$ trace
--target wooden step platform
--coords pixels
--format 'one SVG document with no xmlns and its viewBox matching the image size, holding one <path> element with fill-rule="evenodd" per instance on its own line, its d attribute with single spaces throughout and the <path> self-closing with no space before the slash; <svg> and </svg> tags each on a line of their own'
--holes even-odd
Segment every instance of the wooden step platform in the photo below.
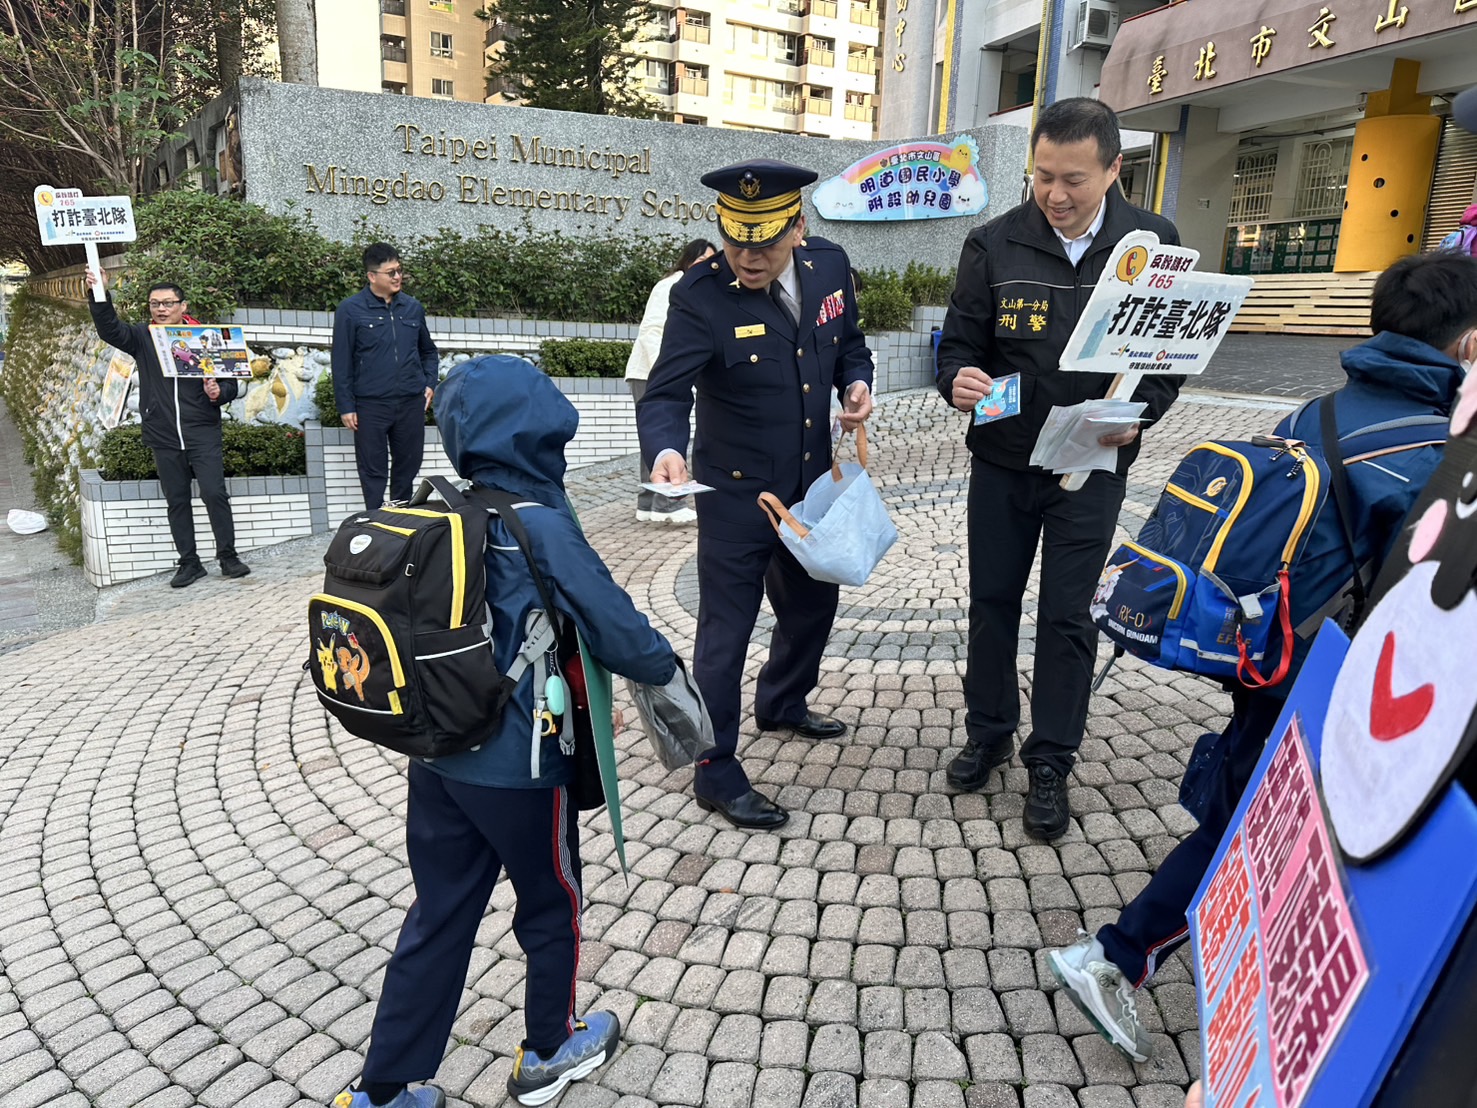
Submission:
<svg viewBox="0 0 1477 1108">
<path fill-rule="evenodd" d="M 1255 284 L 1230 330 L 1235 333 L 1369 336 L 1369 300 L 1378 272 L 1360 273 L 1261 274 L 1255 278 Z"/>
</svg>

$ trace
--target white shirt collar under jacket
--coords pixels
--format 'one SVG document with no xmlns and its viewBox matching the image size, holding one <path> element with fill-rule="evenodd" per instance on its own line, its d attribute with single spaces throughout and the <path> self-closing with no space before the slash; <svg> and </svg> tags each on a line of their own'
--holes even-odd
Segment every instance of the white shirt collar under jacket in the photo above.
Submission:
<svg viewBox="0 0 1477 1108">
<path fill-rule="evenodd" d="M 1083 235 L 1074 239 L 1068 239 L 1059 229 L 1053 228 L 1054 232 L 1063 245 L 1069 259 L 1074 266 L 1078 264 L 1089 248 L 1104 224 L 1106 212 L 1106 197 L 1104 197 L 1093 222 Z"/>
</svg>

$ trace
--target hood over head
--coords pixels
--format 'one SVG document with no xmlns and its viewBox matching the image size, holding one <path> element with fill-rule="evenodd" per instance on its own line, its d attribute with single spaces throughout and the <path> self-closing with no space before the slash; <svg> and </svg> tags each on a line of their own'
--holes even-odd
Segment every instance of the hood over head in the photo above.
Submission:
<svg viewBox="0 0 1477 1108">
<path fill-rule="evenodd" d="M 1350 381 L 1375 390 L 1389 390 L 1411 401 L 1427 404 L 1441 412 L 1450 412 L 1463 378 L 1460 365 L 1445 353 L 1417 339 L 1385 330 L 1369 340 L 1342 353 L 1341 363 Z"/>
<path fill-rule="evenodd" d="M 575 435 L 580 415 L 552 380 L 523 357 L 503 354 L 472 359 L 456 366 L 435 391 L 434 412 L 447 455 L 460 477 L 554 506 L 564 504 L 565 448 Z"/>
</svg>

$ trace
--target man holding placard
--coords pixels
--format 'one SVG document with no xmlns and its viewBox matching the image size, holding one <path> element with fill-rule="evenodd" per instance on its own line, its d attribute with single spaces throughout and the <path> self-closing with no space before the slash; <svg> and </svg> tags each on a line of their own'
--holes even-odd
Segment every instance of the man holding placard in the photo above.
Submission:
<svg viewBox="0 0 1477 1108">
<path fill-rule="evenodd" d="M 223 576 L 237 578 L 247 576 L 251 569 L 237 557 L 234 542 L 234 523 L 224 476 L 222 451 L 221 408 L 236 398 L 239 387 L 234 379 L 209 376 L 193 379 L 164 374 L 149 323 L 128 324 L 118 318 L 110 296 L 88 300 L 97 334 L 103 341 L 133 357 L 136 362 L 143 441 L 151 449 L 166 502 L 169 527 L 179 557 L 178 568 L 171 581 L 172 588 L 186 587 L 207 575 L 197 552 L 191 496 L 192 477 L 198 484 L 216 542 L 216 551 Z M 178 326 L 187 321 L 188 304 L 181 288 L 172 284 L 156 284 L 147 292 L 150 316 L 153 326 Z M 107 279 L 89 269 L 86 280 L 89 288 L 105 292 Z"/>
<path fill-rule="evenodd" d="M 1111 542 L 1140 430 L 1162 417 L 1176 397 L 1182 377 L 1148 376 L 1133 398 L 1146 404 L 1142 420 L 1100 437 L 1102 446 L 1118 448 L 1116 471 L 1094 471 L 1077 491 L 1065 491 L 1057 475 L 1029 465 L 1032 450 L 1051 409 L 1105 396 L 1113 379 L 1105 374 L 1063 372 L 1059 362 L 1116 243 L 1135 229 L 1153 231 L 1162 243 L 1179 243 L 1172 222 L 1129 205 L 1116 185 L 1121 164 L 1119 124 L 1113 110 L 1096 100 L 1074 97 L 1044 109 L 1031 138 L 1034 167 L 1031 199 L 971 233 L 963 250 L 938 353 L 938 389 L 947 401 L 973 416 L 966 439 L 972 456 L 968 507 L 970 612 L 965 694 L 967 743 L 948 768 L 947 781 L 956 788 L 977 789 L 1012 756 L 1021 711 L 1016 675 L 1021 604 L 1039 540 L 1042 558 L 1032 693 L 1032 733 L 1020 749 L 1031 779 L 1023 819 L 1027 833 L 1049 842 L 1066 832 L 1069 821 L 1066 781 L 1085 727 L 1096 635 L 1087 610 Z M 1015 394 L 1018 414 L 1006 403 Z"/>
</svg>

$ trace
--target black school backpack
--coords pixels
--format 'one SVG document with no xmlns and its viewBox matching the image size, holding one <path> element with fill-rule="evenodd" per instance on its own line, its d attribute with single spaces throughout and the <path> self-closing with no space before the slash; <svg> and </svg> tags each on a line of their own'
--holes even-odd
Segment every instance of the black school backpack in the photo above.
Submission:
<svg viewBox="0 0 1477 1108">
<path fill-rule="evenodd" d="M 494 660 L 486 592 L 484 552 L 490 508 L 502 517 L 523 551 L 546 613 L 554 610 L 544 583 L 535 569 L 524 530 L 509 493 L 479 487 L 463 492 L 442 477 L 424 481 L 409 504 L 354 512 L 339 527 L 323 559 L 327 568 L 322 590 L 308 601 L 310 653 L 305 664 L 323 706 L 352 734 L 407 755 L 432 758 L 472 749 L 490 736 L 525 669 L 553 642 L 554 629 L 543 619 L 541 630 L 530 629 L 523 650 L 507 674 L 500 673 Z"/>
</svg>

